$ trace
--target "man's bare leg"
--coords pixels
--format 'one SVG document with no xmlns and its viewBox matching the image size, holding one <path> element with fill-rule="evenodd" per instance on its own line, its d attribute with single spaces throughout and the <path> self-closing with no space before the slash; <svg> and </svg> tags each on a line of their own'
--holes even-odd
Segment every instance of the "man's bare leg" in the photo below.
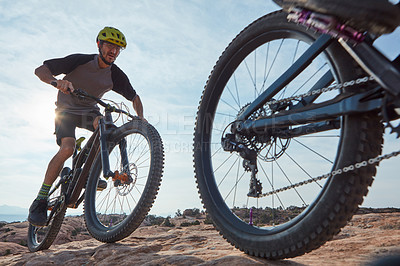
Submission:
<svg viewBox="0 0 400 266">
<path fill-rule="evenodd" d="M 48 193 L 52 185 L 56 179 L 62 168 L 66 160 L 73 154 L 75 147 L 75 139 L 72 137 L 66 137 L 61 140 L 61 145 L 59 150 L 49 163 L 45 176 L 44 182 L 39 192 L 37 197 L 32 204 L 29 210 L 29 215 L 28 219 L 30 223 L 36 226 L 44 226 L 47 221 L 47 201 Z"/>
<path fill-rule="evenodd" d="M 74 151 L 75 147 L 75 139 L 71 137 L 64 137 L 66 138 L 62 138 L 60 148 L 56 155 L 53 157 L 49 163 L 45 176 L 44 183 L 51 186 L 58 176 L 66 160 L 70 157 L 71 157 Z"/>
</svg>

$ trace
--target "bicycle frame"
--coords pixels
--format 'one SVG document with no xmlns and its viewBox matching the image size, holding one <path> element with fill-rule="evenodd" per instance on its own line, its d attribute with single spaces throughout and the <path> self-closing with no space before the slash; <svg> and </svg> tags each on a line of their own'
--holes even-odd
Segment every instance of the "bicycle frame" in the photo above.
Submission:
<svg viewBox="0 0 400 266">
<path fill-rule="evenodd" d="M 114 177 L 116 173 L 112 172 L 110 169 L 108 149 L 107 141 L 108 137 L 113 131 L 116 128 L 112 121 L 111 112 L 106 110 L 105 116 L 99 119 L 99 125 L 81 151 L 73 157 L 73 171 L 71 183 L 66 193 L 67 197 L 67 206 L 71 208 L 77 208 L 84 199 L 84 192 L 81 196 L 81 193 L 88 179 L 93 162 L 100 152 L 100 153 L 104 178 Z M 126 145 L 126 141 L 123 139 L 120 143 L 120 152 L 123 164 L 124 167 L 128 166 L 129 162 L 127 158 Z"/>
<path fill-rule="evenodd" d="M 337 122 L 330 125 L 315 123 L 324 120 L 333 120 L 340 116 L 367 112 L 380 109 L 384 106 L 383 98 L 368 97 L 382 88 L 387 91 L 398 99 L 400 95 L 400 89 L 397 85 L 400 84 L 400 72 L 389 60 L 371 45 L 365 42 L 354 45 L 343 39 L 339 39 L 339 42 L 354 59 L 380 86 L 371 91 L 338 96 L 338 97 L 326 103 L 320 104 L 315 104 L 302 110 L 299 108 L 305 106 L 301 102 L 290 109 L 296 112 L 287 111 L 282 114 L 276 115 L 255 120 L 249 120 L 250 115 L 267 103 L 272 100 L 272 95 L 274 95 L 288 84 L 303 70 L 327 47 L 336 39 L 327 34 L 322 34 L 288 70 L 284 73 L 257 98 L 245 109 L 234 124 L 234 130 L 246 134 L 263 134 L 274 129 L 277 136 L 284 138 L 289 138 L 295 136 L 304 135 L 310 132 L 322 131 L 337 128 Z M 329 72 L 322 77 L 310 91 L 321 89 L 330 84 L 333 80 L 332 74 Z M 291 132 L 287 127 L 294 125 L 308 124 L 313 123 L 315 124 L 305 126 L 304 130 L 300 128 L 296 129 L 296 133 Z M 312 103 L 319 95 L 311 96 L 305 100 L 307 104 Z"/>
<path fill-rule="evenodd" d="M 107 179 L 110 177 L 121 180 L 123 182 L 131 182 L 131 178 L 130 175 L 125 173 L 119 175 L 118 171 L 113 172 L 110 170 L 108 148 L 107 141 L 109 136 L 116 127 L 113 123 L 111 113 L 116 112 L 124 114 L 132 118 L 135 118 L 127 112 L 116 108 L 103 102 L 101 99 L 94 97 L 79 89 L 75 89 L 73 93 L 77 96 L 83 98 L 87 97 L 92 99 L 105 108 L 105 116 L 100 118 L 98 126 L 82 150 L 78 154 L 74 154 L 72 166 L 73 166 L 71 180 L 66 193 L 67 199 L 67 206 L 71 208 L 77 208 L 84 198 L 84 193 L 80 196 L 82 190 L 86 183 L 94 160 L 100 151 L 103 172 L 103 176 Z M 119 144 L 123 169 L 129 169 L 129 163 L 126 148 L 126 142 L 123 138 Z M 49 194 L 50 195 L 56 191 L 63 182 L 68 183 L 68 180 L 61 179 L 59 183 L 55 187 Z M 50 216 L 49 221 L 56 210 L 53 210 Z M 50 85 L 57 86 L 57 84 L 53 81 Z"/>
<path fill-rule="evenodd" d="M 100 141 L 100 135 L 99 128 L 97 128 L 90 138 L 85 146 L 77 155 L 73 160 L 73 175 L 71 184 L 68 188 L 67 195 L 67 206 L 73 208 L 77 208 L 83 200 L 83 195 L 79 197 L 87 181 L 89 174 L 91 166 L 99 151 Z M 83 168 L 79 168 L 82 166 L 83 164 Z"/>
</svg>

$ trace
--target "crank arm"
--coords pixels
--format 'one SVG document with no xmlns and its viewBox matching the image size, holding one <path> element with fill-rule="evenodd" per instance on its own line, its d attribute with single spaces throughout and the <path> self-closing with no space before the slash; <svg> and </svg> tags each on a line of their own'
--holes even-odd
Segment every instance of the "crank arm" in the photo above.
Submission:
<svg viewBox="0 0 400 266">
<path fill-rule="evenodd" d="M 51 211 L 49 215 L 45 226 L 48 226 L 54 215 L 56 215 L 61 207 L 65 204 L 65 197 L 64 195 L 60 197 L 52 207 Z"/>
</svg>

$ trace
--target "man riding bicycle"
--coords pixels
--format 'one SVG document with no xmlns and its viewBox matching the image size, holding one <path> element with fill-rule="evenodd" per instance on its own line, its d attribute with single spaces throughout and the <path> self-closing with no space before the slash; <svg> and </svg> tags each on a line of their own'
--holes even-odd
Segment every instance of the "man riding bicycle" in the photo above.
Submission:
<svg viewBox="0 0 400 266">
<path fill-rule="evenodd" d="M 106 27 L 99 32 L 96 40 L 99 52 L 98 54 L 74 54 L 61 58 L 47 60 L 39 67 L 35 70 L 35 74 L 44 82 L 50 84 L 56 84 L 58 91 L 56 106 L 55 131 L 57 143 L 60 147 L 59 150 L 49 163 L 42 186 L 37 197 L 33 202 L 29 210 L 29 215 L 28 219 L 31 224 L 37 226 L 44 226 L 47 221 L 47 202 L 49 190 L 59 174 L 66 160 L 71 157 L 75 149 L 75 131 L 76 127 L 83 128 L 94 131 L 101 116 L 98 106 L 94 100 L 84 100 L 78 99 L 71 94 L 75 88 L 81 88 L 93 96 L 100 98 L 107 92 L 112 90 L 132 101 L 133 107 L 140 118 L 144 120 L 142 102 L 134 89 L 125 73 L 118 67 L 114 63 L 119 54 L 122 49 L 126 48 L 127 44 L 125 37 L 118 29 L 111 27 Z M 54 77 L 65 73 L 64 79 L 59 80 Z M 100 179 L 99 186 L 107 186 L 106 182 Z"/>
</svg>

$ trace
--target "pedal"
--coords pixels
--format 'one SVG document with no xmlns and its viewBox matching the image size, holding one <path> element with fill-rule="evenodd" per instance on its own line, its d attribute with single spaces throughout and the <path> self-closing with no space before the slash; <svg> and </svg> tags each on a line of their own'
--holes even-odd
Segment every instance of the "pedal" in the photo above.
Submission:
<svg viewBox="0 0 400 266">
<path fill-rule="evenodd" d="M 102 191 L 107 188 L 107 182 L 103 180 L 100 179 L 98 183 L 97 188 L 96 190 L 98 191 Z"/>
</svg>

